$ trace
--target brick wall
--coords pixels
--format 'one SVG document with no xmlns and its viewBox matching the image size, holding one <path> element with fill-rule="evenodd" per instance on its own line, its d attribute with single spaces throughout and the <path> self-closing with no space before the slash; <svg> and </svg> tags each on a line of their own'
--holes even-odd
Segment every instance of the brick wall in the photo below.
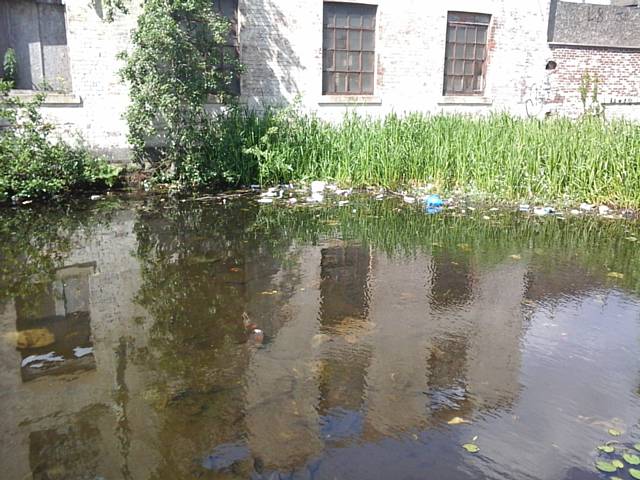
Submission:
<svg viewBox="0 0 640 480">
<path fill-rule="evenodd" d="M 610 116 L 624 116 L 631 119 L 640 120 L 640 78 L 638 74 L 640 70 L 640 49 L 627 49 L 559 46 L 552 48 L 553 58 L 557 63 L 557 67 L 550 75 L 554 95 L 549 102 L 556 105 L 556 109 L 559 113 L 571 116 L 576 116 L 583 112 L 583 108 L 579 88 L 582 77 L 587 71 L 591 77 L 596 76 L 598 80 L 599 100 L 605 105 L 605 112 L 609 111 Z"/>
<path fill-rule="evenodd" d="M 507 111 L 517 115 L 543 116 L 550 107 L 561 113 L 576 114 L 575 98 L 571 93 L 572 84 L 581 69 L 580 56 L 573 58 L 561 48 L 550 49 L 547 39 L 550 0 L 523 2 L 519 0 L 450 0 L 446 2 L 420 2 L 412 0 L 367 0 L 361 3 L 377 4 L 375 90 L 373 97 L 357 103 L 322 95 L 322 0 L 239 0 L 240 55 L 246 70 L 241 80 L 242 100 L 252 107 L 289 103 L 298 97 L 302 108 L 330 120 L 340 120 L 347 110 L 374 116 L 414 111 L 483 114 L 495 111 Z M 66 20 L 73 93 L 83 100 L 81 106 L 44 108 L 46 112 L 67 135 L 78 130 L 95 150 L 107 152 L 115 161 L 127 158 L 126 124 L 122 117 L 128 103 L 127 87 L 120 83 L 117 72 L 121 65 L 115 55 L 128 47 L 129 32 L 135 27 L 137 9 L 109 24 L 102 21 L 99 10 L 86 0 L 66 0 Z M 448 10 L 491 14 L 486 90 L 483 97 L 443 98 L 444 61 Z M 608 74 L 611 94 L 618 94 L 616 83 L 628 94 L 637 95 L 637 86 L 626 88 L 633 83 L 618 66 L 621 61 L 630 68 L 638 62 L 633 52 L 595 52 L 592 60 L 603 68 L 609 65 L 618 73 Z M 553 55 L 558 56 L 558 70 L 550 73 L 544 67 Z M 562 98 L 568 102 L 567 109 L 557 102 Z M 553 93 L 554 84 L 562 90 Z"/>
</svg>

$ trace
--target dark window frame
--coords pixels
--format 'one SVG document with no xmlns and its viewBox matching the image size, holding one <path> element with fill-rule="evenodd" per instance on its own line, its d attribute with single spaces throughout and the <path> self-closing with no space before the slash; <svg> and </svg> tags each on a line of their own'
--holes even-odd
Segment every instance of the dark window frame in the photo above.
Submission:
<svg viewBox="0 0 640 480">
<path fill-rule="evenodd" d="M 239 0 L 213 0 L 214 9 L 217 13 L 225 18 L 230 24 L 227 40 L 220 50 L 220 61 L 219 68 L 223 71 L 231 72 L 235 70 L 235 66 L 225 60 L 229 58 L 233 58 L 239 62 L 240 56 L 239 29 L 238 15 L 239 17 Z M 240 75 L 237 71 L 231 81 L 230 89 L 232 94 L 236 96 L 241 96 L 241 86 Z M 223 3 L 232 3 L 232 8 L 223 8 L 229 5 L 223 5 Z"/>
<path fill-rule="evenodd" d="M 375 74 L 376 64 L 375 51 L 377 6 L 368 4 L 335 2 L 324 2 L 323 6 L 322 95 L 373 96 L 375 91 Z"/>
<path fill-rule="evenodd" d="M 484 96 L 486 85 L 487 61 L 487 55 L 490 27 L 492 16 L 488 14 L 473 13 L 450 11 L 447 18 L 444 71 L 443 96 Z"/>
</svg>

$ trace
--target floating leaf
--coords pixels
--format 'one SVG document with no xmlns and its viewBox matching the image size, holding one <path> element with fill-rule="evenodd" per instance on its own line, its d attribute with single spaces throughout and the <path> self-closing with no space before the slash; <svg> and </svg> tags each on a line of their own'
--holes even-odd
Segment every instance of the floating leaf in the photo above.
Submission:
<svg viewBox="0 0 640 480">
<path fill-rule="evenodd" d="M 514 254 L 510 256 L 510 258 L 516 260 L 520 260 L 522 258 L 521 255 L 515 254 Z"/>
<path fill-rule="evenodd" d="M 605 453 L 613 453 L 615 449 L 613 446 L 606 444 L 607 445 L 602 445 L 597 447 L 598 449 L 599 450 Z"/>
<path fill-rule="evenodd" d="M 609 434 L 613 436 L 619 436 L 621 435 L 621 431 L 618 430 L 613 428 L 610 428 L 608 431 Z"/>
<path fill-rule="evenodd" d="M 603 472 L 610 473 L 614 472 L 618 469 L 617 468 L 613 463 L 604 461 L 597 461 L 596 464 L 596 468 L 601 471 Z"/>
<path fill-rule="evenodd" d="M 637 237 L 633 236 L 629 236 L 631 237 L 626 237 L 625 240 L 632 242 L 636 242 L 638 241 Z"/>
<path fill-rule="evenodd" d="M 478 446 L 474 444 L 470 443 L 467 443 L 462 446 L 467 452 L 472 453 L 476 453 L 480 450 Z M 615 469 L 611 471 L 615 471 Z"/>
<path fill-rule="evenodd" d="M 615 459 L 610 463 L 613 465 L 617 468 L 620 469 L 624 468 L 624 464 L 621 460 L 617 459 Z"/>
<path fill-rule="evenodd" d="M 455 417 L 453 418 L 447 422 L 447 424 L 452 425 L 457 425 L 467 423 L 471 423 L 471 422 L 460 417 Z"/>
<path fill-rule="evenodd" d="M 634 443 L 634 449 L 638 450 L 639 452 L 640 450 L 640 443 L 636 443 L 635 445 Z"/>
<path fill-rule="evenodd" d="M 629 475 L 635 479 L 640 480 L 640 470 L 636 469 L 630 468 L 628 472 L 629 472 Z"/>
<path fill-rule="evenodd" d="M 607 273 L 607 276 L 611 278 L 622 279 L 624 278 L 624 274 L 619 272 L 612 272 L 614 271 Z"/>
<path fill-rule="evenodd" d="M 623 456 L 624 460 L 628 463 L 632 465 L 640 465 L 640 456 L 633 454 L 629 453 L 625 453 Z"/>
<path fill-rule="evenodd" d="M 608 479 L 610 480 L 623 480 L 619 477 L 613 476 Z"/>
<path fill-rule="evenodd" d="M 478 438 L 477 434 L 476 436 L 473 437 L 472 442 L 475 442 Z"/>
</svg>

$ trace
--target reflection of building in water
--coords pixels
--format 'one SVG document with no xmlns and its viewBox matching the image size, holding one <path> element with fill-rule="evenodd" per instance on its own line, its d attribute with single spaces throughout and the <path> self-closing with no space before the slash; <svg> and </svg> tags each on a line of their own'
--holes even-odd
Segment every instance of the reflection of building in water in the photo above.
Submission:
<svg viewBox="0 0 640 480">
<path fill-rule="evenodd" d="M 320 320 L 322 333 L 332 335 L 331 342 L 325 344 L 319 365 L 320 415 L 325 416 L 326 425 L 331 425 L 334 415 L 333 409 L 337 408 L 349 411 L 358 411 L 363 407 L 366 372 L 370 359 L 370 349 L 365 346 L 361 340 L 370 330 L 370 324 L 367 317 L 369 296 L 369 274 L 371 267 L 371 257 L 369 248 L 353 245 L 351 246 L 332 246 L 321 249 L 321 270 L 320 293 L 321 297 Z M 326 428 L 326 435 L 332 435 L 331 428 Z"/>
<path fill-rule="evenodd" d="M 45 286 L 39 302 L 14 301 L 0 308 L 0 378 L 2 411 L 14 413 L 0 419 L 0 434 L 12 441 L 0 444 L 0 460 L 9 478 L 61 478 L 76 475 L 111 478 L 191 478 L 203 468 L 232 468 L 291 471 L 320 456 L 326 446 L 356 438 L 367 441 L 421 429 L 456 416 L 469 417 L 479 411 L 511 404 L 518 394 L 523 287 L 527 269 L 523 263 L 510 261 L 491 267 L 478 267 L 470 255 L 422 255 L 400 260 L 361 246 L 335 243 L 289 250 L 286 265 L 251 245 L 242 261 L 242 248 L 224 253 L 215 238 L 195 239 L 189 249 L 167 247 L 169 262 L 159 266 L 153 260 L 145 264 L 145 279 L 152 277 L 148 301 L 159 303 L 165 330 L 159 336 L 160 323 L 152 302 L 145 311 L 133 298 L 143 290 L 139 262 L 128 253 L 137 248 L 132 219 L 125 214 L 109 228 L 95 233 L 72 253 L 52 284 Z M 264 345 L 244 345 L 242 314 L 266 332 Z M 226 463 L 213 455 L 200 462 L 221 443 L 236 459 Z M 22 364 L 30 357 L 50 354 L 66 359 L 39 367 L 37 361 Z M 156 289 L 182 296 L 173 304 L 158 296 Z M 169 281 L 184 284 L 163 289 Z M 175 325 L 177 311 L 183 324 Z"/>
<path fill-rule="evenodd" d="M 65 267 L 57 271 L 53 283 L 41 287 L 39 298 L 17 299 L 0 307 L 0 410 L 7 413 L 0 420 L 0 463 L 3 467 L 3 478 L 65 479 L 70 478 L 126 478 L 125 473 L 129 467 L 134 478 L 146 478 L 155 461 L 153 450 L 147 448 L 144 438 L 149 435 L 151 411 L 140 399 L 128 399 L 126 410 L 129 438 L 119 438 L 119 424 L 112 407 L 117 407 L 118 380 L 136 389 L 141 383 L 141 372 L 131 365 L 119 375 L 116 351 L 121 339 L 133 339 L 139 345 L 144 346 L 146 322 L 144 310 L 134 304 L 133 298 L 140 284 L 139 267 L 130 254 L 135 247 L 132 213 L 123 213 L 108 227 L 95 232 L 87 239 L 76 239 L 78 245 L 65 260 Z M 137 459 L 127 467 L 127 456 Z"/>
<path fill-rule="evenodd" d="M 318 389 L 316 380 L 314 351 L 312 347 L 312 340 L 319 330 L 318 311 L 320 302 L 319 287 L 321 257 L 319 248 L 303 248 L 300 255 L 303 260 L 298 266 L 300 270 L 298 287 L 285 309 L 281 312 L 285 320 L 270 344 L 267 348 L 257 350 L 252 357 L 246 373 L 246 412 L 245 421 L 248 444 L 252 455 L 268 469 L 288 470 L 305 463 L 308 459 L 321 452 L 322 446 L 318 430 L 319 420 L 317 415 Z"/>
<path fill-rule="evenodd" d="M 318 455 L 327 443 L 355 437 L 373 439 L 422 429 L 457 416 L 468 418 L 478 411 L 502 407 L 515 401 L 519 391 L 520 341 L 523 327 L 521 305 L 523 297 L 526 266 L 512 262 L 481 270 L 467 258 L 456 258 L 453 270 L 446 264 L 454 260 L 446 256 L 393 259 L 362 247 L 333 245 L 305 250 L 300 257 L 300 283 L 287 306 L 282 307 L 283 327 L 273 331 L 271 344 L 253 354 L 246 377 L 248 452 L 269 470 L 291 471 Z"/>
</svg>

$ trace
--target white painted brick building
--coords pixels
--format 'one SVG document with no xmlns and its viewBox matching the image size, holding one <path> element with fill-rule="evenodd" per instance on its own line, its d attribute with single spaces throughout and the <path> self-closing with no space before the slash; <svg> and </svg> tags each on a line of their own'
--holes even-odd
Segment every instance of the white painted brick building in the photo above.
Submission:
<svg viewBox="0 0 640 480">
<path fill-rule="evenodd" d="M 241 79 L 241 100 L 252 107 L 287 104 L 299 97 L 302 108 L 329 120 L 338 120 L 349 110 L 365 115 L 383 116 L 391 112 L 467 113 L 480 114 L 505 110 L 516 115 L 543 116 L 550 113 L 577 115 L 579 111 L 578 89 L 582 66 L 598 69 L 604 65 L 583 52 L 584 42 L 554 41 L 550 19 L 562 3 L 552 0 L 452 0 L 446 1 L 390 0 L 335 0 L 330 4 L 321 0 L 238 0 L 237 21 L 240 61 L 246 67 Z M 11 44 L 18 22 L 12 20 L 8 5 L 22 3 L 55 5 L 64 12 L 70 81 L 64 94 L 50 94 L 44 111 L 68 136 L 78 131 L 90 146 L 117 161 L 128 158 L 127 127 L 122 115 L 128 103 L 128 91 L 117 75 L 121 65 L 116 54 L 128 48 L 130 31 L 134 29 L 139 8 L 137 0 L 131 0 L 131 14 L 117 16 L 112 23 L 104 22 L 100 0 L 93 5 L 87 0 L 2 0 L 5 4 L 5 14 L 0 5 L 0 27 L 6 23 L 4 44 Z M 615 45 L 601 45 L 597 48 L 615 49 L 601 58 L 610 58 L 609 67 L 618 69 L 609 97 L 627 100 L 621 114 L 638 113 L 634 102 L 640 94 L 639 80 L 630 78 L 640 59 L 639 41 L 634 45 L 627 45 L 622 65 L 616 63 Z M 327 26 L 327 11 L 373 13 L 374 25 L 359 24 L 363 36 L 339 25 Z M 445 60 L 449 60 L 450 73 L 469 73 L 470 78 L 454 77 L 450 82 L 458 82 L 464 93 L 446 91 Z M 624 8 L 635 10 L 626 20 L 628 28 L 640 30 L 640 8 L 591 5 L 603 9 Z M 355 91 L 366 85 L 364 94 L 349 92 L 326 94 L 328 83 L 323 84 L 323 69 L 334 90 L 339 84 Z M 472 47 L 454 44 L 456 23 L 459 31 L 473 36 Z M 628 95 L 620 91 L 619 79 L 629 76 Z M 350 68 L 371 73 L 353 74 L 328 72 Z M 41 37 L 43 64 L 46 68 L 46 39 Z M 573 30 L 564 23 L 558 31 L 571 37 Z M 374 45 L 367 36 L 365 28 L 373 29 Z M 331 48 L 337 52 L 330 60 L 323 60 Z M 572 71 L 563 71 L 565 61 Z M 369 22 L 367 15 L 357 22 Z M 586 13 L 585 23 L 594 15 Z M 0 51 L 4 46 L 0 32 Z M 471 18 L 463 13 L 478 14 Z"/>
</svg>

